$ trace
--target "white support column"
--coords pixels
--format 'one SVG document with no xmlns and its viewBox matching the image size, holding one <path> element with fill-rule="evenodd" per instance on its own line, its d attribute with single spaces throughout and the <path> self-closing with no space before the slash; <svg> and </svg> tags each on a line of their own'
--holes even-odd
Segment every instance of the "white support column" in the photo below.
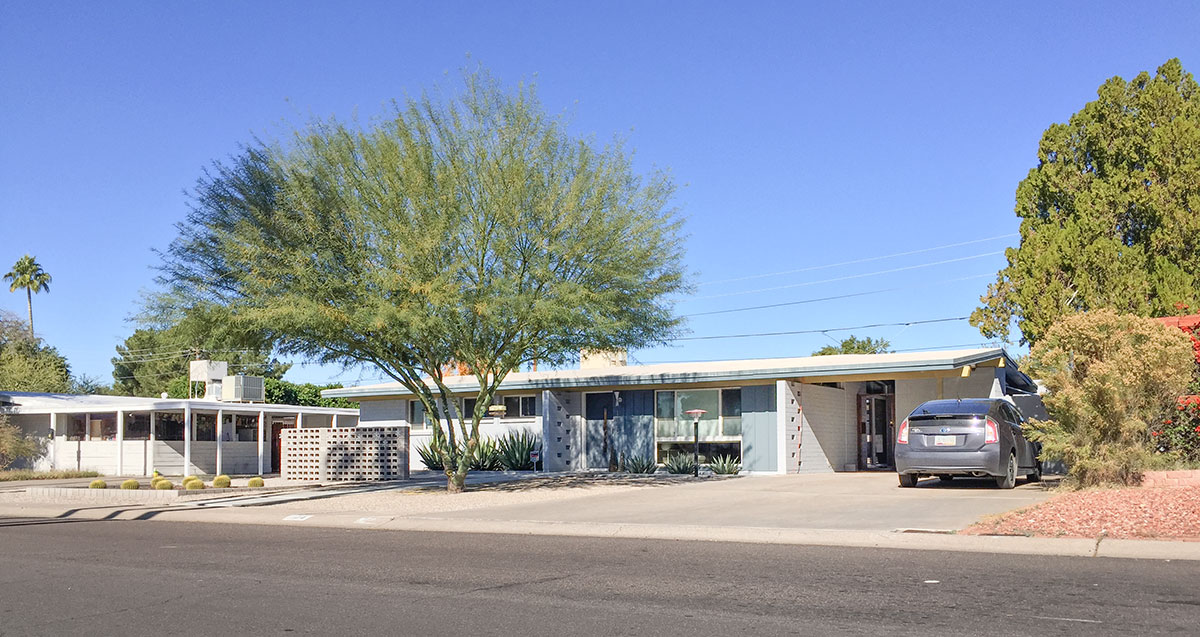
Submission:
<svg viewBox="0 0 1200 637">
<path fill-rule="evenodd" d="M 338 427 L 338 413 L 337 415 L 336 413 L 332 415 L 332 420 L 331 425 L 334 429 Z"/>
<path fill-rule="evenodd" d="M 149 441 L 147 447 L 146 456 L 147 470 L 151 476 L 156 469 L 155 462 L 156 420 L 156 416 L 157 412 L 152 410 L 149 415 Z"/>
<path fill-rule="evenodd" d="M 265 412 L 260 411 L 258 415 L 258 433 L 257 440 L 258 446 L 257 451 L 258 471 L 258 475 L 263 475 L 264 469 L 264 439 L 265 417 Z"/>
<path fill-rule="evenodd" d="M 124 444 L 125 422 L 125 411 L 117 411 L 117 430 L 116 434 L 117 452 L 117 476 L 124 476 Z"/>
<path fill-rule="evenodd" d="M 183 427 L 184 433 L 184 457 L 183 476 L 190 475 L 191 463 L 191 449 L 193 416 L 190 403 L 185 403 L 184 412 L 184 423 Z"/>
<path fill-rule="evenodd" d="M 51 467 L 54 471 L 59 469 L 58 462 L 58 458 L 59 440 L 61 436 L 61 431 L 59 427 L 59 414 L 53 411 L 50 415 L 50 435 L 52 436 L 50 448 L 51 458 Z"/>
<path fill-rule="evenodd" d="M 222 462 L 222 443 L 224 420 L 224 411 L 219 408 L 217 412 L 216 435 L 216 474 L 221 476 L 223 467 Z"/>
<path fill-rule="evenodd" d="M 85 415 L 85 424 L 84 441 L 89 441 L 93 439 L 91 433 L 92 429 L 91 424 L 91 417 L 90 413 Z"/>
<path fill-rule="evenodd" d="M 775 407 L 776 423 L 775 431 L 776 441 L 776 473 L 787 474 L 787 448 L 786 444 L 787 438 L 787 426 L 788 422 L 787 413 L 789 388 L 786 380 L 776 380 L 776 403 Z"/>
<path fill-rule="evenodd" d="M 296 428 L 301 429 L 303 425 L 303 412 L 297 412 L 296 419 Z"/>
</svg>

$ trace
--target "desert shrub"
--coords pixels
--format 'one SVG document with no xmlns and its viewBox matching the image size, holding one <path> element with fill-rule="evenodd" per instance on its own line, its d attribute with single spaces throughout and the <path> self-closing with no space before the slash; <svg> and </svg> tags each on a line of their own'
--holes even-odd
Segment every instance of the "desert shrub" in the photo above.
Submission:
<svg viewBox="0 0 1200 637">
<path fill-rule="evenodd" d="M 248 480 L 247 486 L 253 488 L 259 488 L 264 486 L 266 481 L 261 477 L 253 477 Z"/>
<path fill-rule="evenodd" d="M 530 460 L 530 453 L 538 448 L 540 443 L 538 436 L 528 431 L 523 430 L 519 432 L 510 432 L 499 439 L 498 444 L 501 465 L 506 470 L 532 470 L 536 468 L 535 463 Z"/>
<path fill-rule="evenodd" d="M 1026 436 L 1043 445 L 1042 459 L 1065 461 L 1070 479 L 1078 486 L 1137 483 L 1154 458 L 1153 431 L 1174 412 L 1177 399 L 1191 378 L 1194 365 L 1190 340 L 1185 334 L 1151 319 L 1119 314 L 1111 310 L 1097 310 L 1061 318 L 1033 347 L 1030 354 L 1031 371 L 1045 382 L 1050 392 L 1044 399 L 1051 421 L 1031 421 Z"/>
<path fill-rule="evenodd" d="M 154 489 L 159 490 L 169 490 L 173 489 L 175 485 L 169 480 L 163 479 L 155 481 L 152 485 Z"/>
<path fill-rule="evenodd" d="M 204 483 L 200 480 L 196 479 L 184 483 L 184 489 L 189 490 L 202 490 L 206 488 Z"/>
<path fill-rule="evenodd" d="M 437 453 L 428 445 L 418 445 L 416 450 L 423 464 L 430 470 L 438 471 L 443 470 L 444 466 L 441 456 Z"/>
<path fill-rule="evenodd" d="M 673 453 L 668 455 L 663 464 L 668 473 L 675 474 L 689 474 L 694 472 L 696 465 L 692 455 L 680 453 Z"/>
<path fill-rule="evenodd" d="M 640 456 L 636 457 L 631 457 L 626 460 L 624 468 L 628 473 L 643 474 L 649 474 L 653 473 L 657 470 L 658 465 L 654 458 L 650 456 Z"/>
<path fill-rule="evenodd" d="M 120 488 L 124 490 L 137 490 L 140 488 L 140 484 L 138 480 L 134 479 L 127 479 L 120 484 Z"/>
<path fill-rule="evenodd" d="M 24 435 L 19 427 L 10 423 L 6 415 L 0 414 L 0 469 L 4 469 L 18 460 L 36 456 L 41 450 L 39 443 L 34 438 Z"/>
<path fill-rule="evenodd" d="M 84 478 L 98 477 L 100 473 L 93 471 L 57 470 L 45 471 L 40 471 L 24 469 L 16 469 L 14 470 L 0 470 L 0 482 L 11 481 L 32 480 Z"/>
<path fill-rule="evenodd" d="M 1200 461 L 1200 396 L 1193 395 L 1179 398 L 1174 410 L 1157 429 L 1151 432 L 1157 451 L 1171 456 L 1171 460 L 1186 464 L 1194 464 Z"/>
<path fill-rule="evenodd" d="M 231 479 L 226 475 L 218 475 L 213 479 L 212 484 L 212 488 L 226 488 L 230 487 Z"/>
<path fill-rule="evenodd" d="M 474 471 L 500 471 L 503 467 L 500 448 L 494 439 L 481 436 L 470 464 L 470 469 Z"/>
<path fill-rule="evenodd" d="M 89 484 L 89 488 L 94 489 L 106 489 L 107 485 L 105 481 L 101 479 L 96 479 Z"/>
<path fill-rule="evenodd" d="M 712 458 L 708 464 L 715 474 L 721 474 L 726 475 L 733 474 L 737 474 L 741 468 L 740 461 L 736 458 L 730 455 L 719 455 Z"/>
</svg>

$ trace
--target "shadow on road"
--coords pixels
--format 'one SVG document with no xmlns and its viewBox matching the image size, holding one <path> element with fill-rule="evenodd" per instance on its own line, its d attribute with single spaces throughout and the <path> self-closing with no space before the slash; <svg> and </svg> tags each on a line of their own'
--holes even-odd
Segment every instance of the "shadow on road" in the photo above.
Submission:
<svg viewBox="0 0 1200 637">
<path fill-rule="evenodd" d="M 934 477 L 921 479 L 916 488 L 926 489 L 961 490 L 998 490 L 994 478 L 971 478 L 955 477 L 949 481 Z M 1020 478 L 1017 483 L 1017 488 L 1024 490 L 1032 490 L 1049 491 L 1055 489 L 1061 484 L 1062 478 L 1058 476 L 1044 476 L 1040 482 L 1029 482 Z"/>
</svg>

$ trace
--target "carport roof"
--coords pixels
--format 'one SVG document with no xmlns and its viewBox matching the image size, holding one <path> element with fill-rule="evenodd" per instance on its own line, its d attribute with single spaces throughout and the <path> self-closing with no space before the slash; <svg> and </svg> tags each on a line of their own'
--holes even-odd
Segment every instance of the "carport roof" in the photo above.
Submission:
<svg viewBox="0 0 1200 637">
<path fill-rule="evenodd" d="M 714 361 L 511 373 L 501 384 L 500 391 L 509 391 L 601 387 L 617 387 L 751 381 L 803 378 L 819 381 L 820 377 L 861 376 L 865 379 L 912 372 L 948 371 L 1003 358 L 1006 368 L 1030 382 L 1016 370 L 1015 364 L 1002 348 L 989 348 L 880 354 L 864 354 Z M 324 390 L 322 396 L 354 399 L 411 396 L 410 392 L 397 382 Z M 446 379 L 447 386 L 454 392 L 478 392 L 478 384 L 473 376 L 453 376 Z"/>
<path fill-rule="evenodd" d="M 268 404 L 262 403 L 239 403 L 194 399 L 167 399 L 140 397 L 0 391 L 0 413 L 29 414 L 62 413 L 90 413 L 162 411 L 177 411 L 189 407 L 194 410 L 207 412 L 221 410 L 233 413 L 255 413 L 259 412 L 295 414 L 358 415 L 358 409 Z"/>
</svg>

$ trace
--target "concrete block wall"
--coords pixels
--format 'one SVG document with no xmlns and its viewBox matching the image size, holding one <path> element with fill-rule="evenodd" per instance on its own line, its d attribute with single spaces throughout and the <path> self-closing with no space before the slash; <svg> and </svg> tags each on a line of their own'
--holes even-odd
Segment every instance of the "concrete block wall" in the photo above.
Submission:
<svg viewBox="0 0 1200 637">
<path fill-rule="evenodd" d="M 803 448 L 803 424 L 800 397 L 800 383 L 792 381 L 779 381 L 777 391 L 782 400 L 778 410 L 782 441 L 784 473 L 801 473 Z"/>
<path fill-rule="evenodd" d="M 407 479 L 409 475 L 409 446 L 408 426 L 368 427 L 348 427 L 309 429 L 293 429 L 282 431 L 282 477 L 289 480 L 330 482 L 334 481 Z"/>
<path fill-rule="evenodd" d="M 547 471 L 566 471 L 579 470 L 583 468 L 582 440 L 583 436 L 583 394 L 578 392 L 560 392 L 545 390 L 541 401 L 544 407 L 543 420 L 543 450 L 544 466 Z"/>
<path fill-rule="evenodd" d="M 856 404 L 859 383 L 844 383 L 842 388 L 838 388 L 809 384 L 801 384 L 800 397 L 803 430 L 800 472 L 854 471 L 857 465 L 857 415 Z"/>
</svg>

